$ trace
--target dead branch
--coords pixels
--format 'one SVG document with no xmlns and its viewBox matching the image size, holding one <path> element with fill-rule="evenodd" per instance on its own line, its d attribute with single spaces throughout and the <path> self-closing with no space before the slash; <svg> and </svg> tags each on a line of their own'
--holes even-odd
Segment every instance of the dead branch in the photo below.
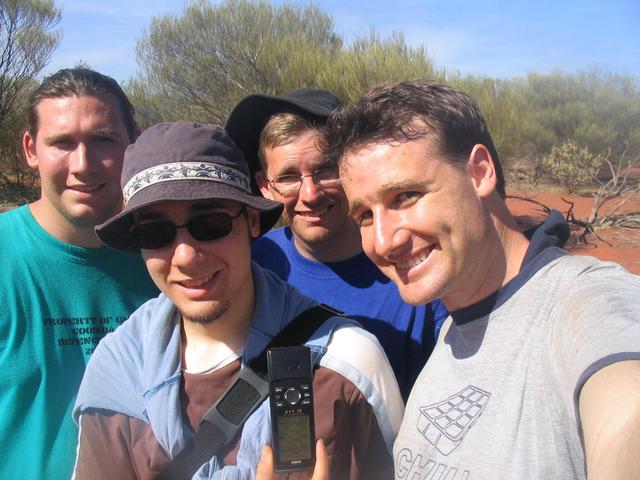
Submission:
<svg viewBox="0 0 640 480">
<path fill-rule="evenodd" d="M 543 213 L 547 214 L 547 215 L 551 213 L 552 209 L 543 203 L 529 197 L 525 196 L 514 195 L 508 194 L 506 197 L 508 198 L 520 200 L 527 202 L 532 203 L 540 207 Z"/>
<path fill-rule="evenodd" d="M 581 228 L 582 230 L 576 238 L 576 243 L 580 243 L 585 245 L 589 244 L 588 236 L 592 235 L 602 242 L 611 247 L 613 246 L 611 244 L 597 234 L 594 223 L 588 220 L 586 221 L 576 218 L 574 211 L 575 202 L 572 202 L 562 197 L 561 200 L 570 206 L 565 215 L 565 218 L 569 224 L 575 227 Z"/>
<path fill-rule="evenodd" d="M 591 212 L 587 221 L 590 223 L 596 223 L 601 209 L 606 204 L 616 199 L 620 199 L 617 205 L 610 209 L 608 216 L 615 215 L 618 210 L 626 203 L 630 193 L 640 191 L 640 182 L 635 185 L 630 176 L 633 166 L 633 162 L 626 160 L 627 149 L 625 149 L 615 164 L 610 159 L 608 154 L 604 159 L 603 164 L 608 168 L 610 175 L 608 181 L 604 182 L 594 174 L 592 177 L 599 186 L 599 187 L 593 195 L 594 201 Z"/>
</svg>

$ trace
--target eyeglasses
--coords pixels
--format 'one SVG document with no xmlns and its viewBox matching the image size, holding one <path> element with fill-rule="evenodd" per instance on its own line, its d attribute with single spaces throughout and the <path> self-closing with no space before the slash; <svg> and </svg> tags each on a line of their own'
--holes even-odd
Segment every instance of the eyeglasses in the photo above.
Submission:
<svg viewBox="0 0 640 480">
<path fill-rule="evenodd" d="M 185 227 L 194 239 L 200 241 L 210 241 L 222 238 L 228 235 L 233 230 L 233 220 L 239 217 L 245 210 L 244 205 L 237 214 L 233 216 L 223 212 L 212 212 L 193 216 L 186 224 L 177 225 L 167 220 L 161 220 L 147 223 L 137 224 L 131 227 L 127 236 L 130 246 L 136 249 L 158 249 L 172 244 L 177 236 L 177 230 Z"/>
<path fill-rule="evenodd" d="M 312 174 L 303 175 L 289 174 L 279 175 L 267 180 L 277 192 L 284 196 L 295 194 L 300 188 L 305 177 L 311 177 L 314 183 L 321 186 L 331 186 L 340 183 L 339 171 L 335 168 L 327 167 L 316 169 Z"/>
</svg>

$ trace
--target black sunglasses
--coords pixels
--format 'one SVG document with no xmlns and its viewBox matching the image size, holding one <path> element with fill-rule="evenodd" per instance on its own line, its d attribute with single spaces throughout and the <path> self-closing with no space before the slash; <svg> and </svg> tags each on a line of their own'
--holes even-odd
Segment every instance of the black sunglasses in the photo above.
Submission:
<svg viewBox="0 0 640 480">
<path fill-rule="evenodd" d="M 211 241 L 225 237 L 232 231 L 234 219 L 238 218 L 245 210 L 244 205 L 237 214 L 233 216 L 223 212 L 212 212 L 193 216 L 185 225 L 177 225 L 167 220 L 162 220 L 146 223 L 133 225 L 130 229 L 127 238 L 130 247 L 137 249 L 157 249 L 165 247 L 173 243 L 176 237 L 178 228 L 186 228 L 194 239 L 200 241 Z"/>
</svg>

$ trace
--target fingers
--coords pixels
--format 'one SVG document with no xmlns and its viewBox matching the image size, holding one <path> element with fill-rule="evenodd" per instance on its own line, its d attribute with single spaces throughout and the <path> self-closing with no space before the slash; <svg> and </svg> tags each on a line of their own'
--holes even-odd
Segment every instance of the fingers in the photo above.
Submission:
<svg viewBox="0 0 640 480">
<path fill-rule="evenodd" d="M 266 445 L 263 449 L 257 468 L 256 473 L 256 480 L 272 480 L 275 478 L 274 467 L 274 461 L 273 452 L 270 446 Z"/>
<path fill-rule="evenodd" d="M 329 476 L 329 462 L 327 454 L 322 439 L 319 439 L 316 444 L 316 461 L 312 478 L 311 480 L 328 480 Z"/>
<path fill-rule="evenodd" d="M 329 480 L 329 460 L 322 440 L 321 439 L 316 442 L 316 461 L 313 473 L 309 480 Z M 256 472 L 256 480 L 273 480 L 275 479 L 273 450 L 268 445 L 263 448 Z"/>
</svg>

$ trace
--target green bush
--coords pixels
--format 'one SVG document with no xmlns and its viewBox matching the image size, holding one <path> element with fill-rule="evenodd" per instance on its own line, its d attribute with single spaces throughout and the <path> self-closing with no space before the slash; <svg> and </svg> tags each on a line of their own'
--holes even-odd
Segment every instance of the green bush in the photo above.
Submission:
<svg viewBox="0 0 640 480">
<path fill-rule="evenodd" d="M 579 146 L 574 140 L 570 140 L 563 143 L 559 146 L 553 147 L 551 151 L 543 160 L 543 164 L 552 176 L 571 193 L 576 191 L 576 189 L 587 186 L 593 182 L 604 162 L 605 158 L 603 155 L 590 152 L 588 148 Z"/>
</svg>

